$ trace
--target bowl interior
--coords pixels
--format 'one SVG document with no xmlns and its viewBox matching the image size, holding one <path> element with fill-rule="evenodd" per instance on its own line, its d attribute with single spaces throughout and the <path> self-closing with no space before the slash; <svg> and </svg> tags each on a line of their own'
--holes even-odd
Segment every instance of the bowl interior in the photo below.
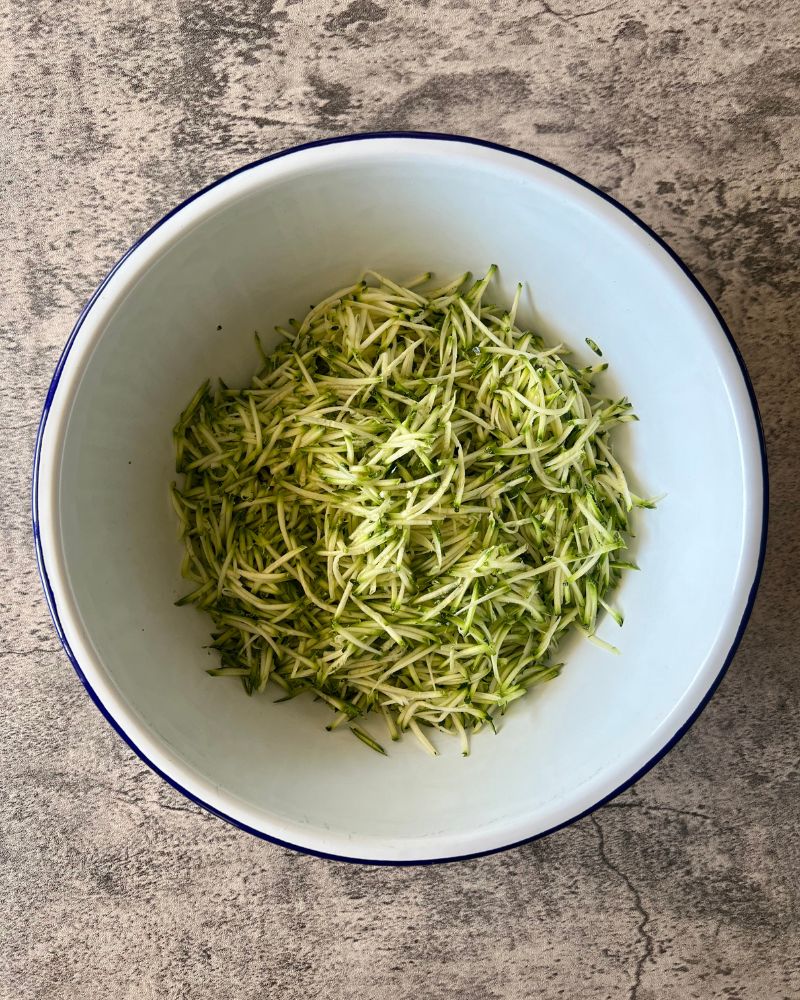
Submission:
<svg viewBox="0 0 800 1000">
<path fill-rule="evenodd" d="M 64 631 L 87 678 L 118 724 L 164 772 L 207 803 L 262 832 L 311 849 L 364 859 L 403 860 L 453 856 L 497 847 L 542 832 L 584 811 L 643 767 L 689 718 L 723 665 L 746 604 L 755 572 L 761 524 L 761 477 L 756 428 L 742 375 L 723 331 L 699 291 L 647 233 L 612 205 L 553 169 L 494 150 L 448 142 L 385 139 L 308 150 L 252 168 L 201 196 L 162 225 L 118 269 L 90 309 L 65 364 L 43 438 L 39 511 L 44 557 Z M 603 384 L 609 394 L 628 394 L 641 420 L 618 433 L 617 444 L 640 494 L 666 494 L 657 511 L 638 513 L 633 551 L 642 572 L 628 574 L 617 595 L 626 625 L 604 620 L 599 633 L 622 649 L 616 657 L 577 639 L 564 645 L 565 672 L 512 708 L 497 735 L 481 734 L 464 760 L 455 741 L 439 738 L 440 758 L 428 759 L 410 739 L 391 746 L 388 759 L 371 753 L 347 732 L 326 733 L 329 710 L 304 697 L 276 706 L 277 688 L 249 699 L 236 681 L 207 677 L 209 621 L 198 612 L 172 604 L 187 589 L 178 572 L 181 550 L 167 488 L 174 477 L 171 427 L 198 384 L 210 375 L 241 385 L 258 366 L 252 332 L 274 344 L 273 327 L 372 266 L 400 279 L 429 268 L 442 278 L 493 264 L 501 269 L 491 297 L 508 301 L 517 279 L 527 283 L 523 320 L 571 346 L 581 362 L 594 358 L 583 339 L 597 340 L 611 366 Z M 381 726 L 366 726 L 384 742 Z"/>
</svg>

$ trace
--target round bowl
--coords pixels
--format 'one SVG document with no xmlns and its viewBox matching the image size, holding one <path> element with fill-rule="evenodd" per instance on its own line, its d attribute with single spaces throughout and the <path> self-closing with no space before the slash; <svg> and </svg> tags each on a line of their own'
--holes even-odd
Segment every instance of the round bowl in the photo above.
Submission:
<svg viewBox="0 0 800 1000">
<path fill-rule="evenodd" d="M 630 212 L 575 176 L 533 156 L 467 138 L 424 134 L 379 134 L 316 142 L 268 157 L 220 180 L 172 211 L 125 255 L 96 290 L 72 332 L 48 392 L 36 448 L 33 495 L 35 536 L 42 580 L 59 636 L 89 694 L 118 733 L 154 770 L 194 801 L 254 834 L 315 854 L 376 863 L 405 863 L 473 857 L 540 836 L 581 816 L 630 784 L 672 746 L 704 706 L 733 655 L 752 603 L 764 547 L 766 468 L 755 398 L 733 340 L 708 296 L 674 253 Z M 269 343 L 273 328 L 371 266 L 399 279 L 429 268 L 444 278 L 468 269 L 478 274 L 494 262 L 501 269 L 491 297 L 509 301 L 518 279 L 527 285 L 521 321 L 572 347 L 580 362 L 592 361 L 585 337 L 600 343 L 610 367 L 603 384 L 608 393 L 629 395 L 641 422 L 620 428 L 616 444 L 641 495 L 664 495 L 656 510 L 638 512 L 632 549 L 641 571 L 627 574 L 616 598 L 626 617 L 621 630 L 607 617 L 599 633 L 622 649 L 616 657 L 578 638 L 563 646 L 563 674 L 514 705 L 497 733 L 475 737 L 470 758 L 461 758 L 457 740 L 439 739 L 441 756 L 429 759 L 409 737 L 380 758 L 343 731 L 327 733 L 328 711 L 307 697 L 275 705 L 276 693 L 248 698 L 236 681 L 210 678 L 209 622 L 202 614 L 173 604 L 187 589 L 179 574 L 181 548 L 167 490 L 174 475 L 171 427 L 197 386 L 210 375 L 241 384 L 257 369 L 253 330 Z"/>
</svg>

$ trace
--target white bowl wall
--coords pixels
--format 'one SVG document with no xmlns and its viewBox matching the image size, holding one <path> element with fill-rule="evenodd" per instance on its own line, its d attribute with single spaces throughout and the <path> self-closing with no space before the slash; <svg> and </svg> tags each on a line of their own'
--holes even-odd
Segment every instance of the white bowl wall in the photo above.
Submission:
<svg viewBox="0 0 800 1000">
<path fill-rule="evenodd" d="M 451 858 L 495 849 L 540 834 L 576 817 L 618 789 L 661 753 L 697 710 L 723 670 L 747 612 L 762 552 L 764 479 L 760 438 L 749 389 L 727 333 L 699 287 L 642 225 L 597 193 L 547 164 L 486 145 L 451 138 L 364 137 L 299 149 L 245 169 L 195 197 L 157 226 L 114 270 L 79 322 L 51 391 L 40 436 L 34 499 L 43 576 L 58 626 L 85 681 L 118 729 L 164 775 L 203 803 L 261 834 L 309 850 L 363 860 L 402 861 Z M 633 549 L 642 572 L 627 574 L 617 596 L 626 620 L 621 631 L 607 617 L 599 633 L 623 650 L 618 658 L 577 639 L 565 644 L 566 670 L 510 710 L 497 737 L 481 733 L 467 759 L 443 736 L 438 760 L 423 756 L 412 737 L 391 746 L 388 759 L 371 753 L 345 731 L 327 734 L 328 710 L 304 697 L 276 706 L 277 688 L 249 699 L 237 682 L 207 677 L 209 619 L 172 602 L 188 589 L 178 574 L 181 551 L 167 489 L 174 476 L 171 427 L 201 380 L 217 375 L 234 384 L 245 382 L 258 365 L 252 331 L 274 344 L 273 328 L 372 265 L 399 279 L 429 268 L 445 279 L 467 269 L 480 273 L 494 262 L 501 271 L 490 296 L 509 301 L 517 279 L 527 283 L 522 321 L 534 323 L 553 341 L 563 339 L 584 363 L 594 359 L 583 338 L 597 340 L 612 368 L 604 380 L 610 394 L 628 394 L 641 420 L 618 432 L 618 448 L 642 494 L 666 494 L 657 511 L 638 513 Z"/>
</svg>

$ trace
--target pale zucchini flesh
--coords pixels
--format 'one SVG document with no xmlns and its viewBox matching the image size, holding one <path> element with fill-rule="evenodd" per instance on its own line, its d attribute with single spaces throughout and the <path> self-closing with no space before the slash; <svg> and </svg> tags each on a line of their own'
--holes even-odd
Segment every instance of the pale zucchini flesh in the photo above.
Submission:
<svg viewBox="0 0 800 1000">
<path fill-rule="evenodd" d="M 337 714 L 329 730 L 343 724 L 366 745 L 383 754 L 383 746 L 351 720 L 375 713 L 392 741 L 410 730 L 429 753 L 437 752 L 422 727 L 456 735 L 467 754 L 469 735 L 490 724 L 533 686 L 556 677 L 562 664 L 552 662 L 559 640 L 569 628 L 593 638 L 601 611 L 623 622 L 607 601 L 623 569 L 635 567 L 623 558 L 632 507 L 651 505 L 632 494 L 610 443 L 613 427 L 634 419 L 628 400 L 603 398 L 594 383 L 605 364 L 578 370 L 562 345 L 546 346 L 541 337 L 516 325 L 519 290 L 509 311 L 483 301 L 495 268 L 472 285 L 467 276 L 427 292 L 428 273 L 403 286 L 375 273 L 329 297 L 281 331 L 285 338 L 245 389 L 201 385 L 175 426 L 176 464 L 183 481 L 172 490 L 185 548 L 183 571 L 194 587 L 179 603 L 193 603 L 214 619 L 213 643 L 222 663 L 208 673 L 239 677 L 249 693 L 262 692 L 272 680 L 287 698 L 310 690 Z"/>
</svg>

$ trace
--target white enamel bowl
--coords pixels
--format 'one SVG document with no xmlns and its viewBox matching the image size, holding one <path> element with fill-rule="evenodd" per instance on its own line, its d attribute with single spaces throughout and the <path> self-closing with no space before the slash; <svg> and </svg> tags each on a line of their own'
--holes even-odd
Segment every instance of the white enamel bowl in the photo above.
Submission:
<svg viewBox="0 0 800 1000">
<path fill-rule="evenodd" d="M 741 635 L 757 584 L 765 532 L 765 464 L 754 398 L 731 337 L 707 296 L 677 258 L 631 214 L 578 179 L 528 155 L 457 137 L 406 134 L 352 137 L 290 150 L 238 171 L 185 202 L 139 241 L 98 288 L 70 337 L 46 400 L 34 469 L 34 522 L 43 584 L 59 634 L 81 679 L 114 728 L 160 774 L 194 800 L 253 833 L 308 851 L 349 859 L 391 863 L 451 859 L 491 851 L 549 832 L 597 806 L 651 766 L 689 725 L 714 689 Z M 566 670 L 509 711 L 498 736 L 480 734 L 467 760 L 442 736 L 440 758 L 425 757 L 412 738 L 391 746 L 388 759 L 370 752 L 347 732 L 326 733 L 328 711 L 305 697 L 277 706 L 271 696 L 247 698 L 237 682 L 209 678 L 208 622 L 198 611 L 173 605 L 186 588 L 179 575 L 180 547 L 167 491 L 174 472 L 170 428 L 201 380 L 218 375 L 235 385 L 255 370 L 254 329 L 269 343 L 272 329 L 371 265 L 400 279 L 429 268 L 442 277 L 486 268 L 497 262 L 502 279 L 492 294 L 507 301 L 518 278 L 527 284 L 523 320 L 572 346 L 582 362 L 591 359 L 584 337 L 598 341 L 610 363 L 607 391 L 629 395 L 641 420 L 618 433 L 618 446 L 641 494 L 666 495 L 655 512 L 639 512 L 634 552 L 642 572 L 628 574 L 617 596 L 626 618 L 622 630 L 606 619 L 599 633 L 623 650 L 618 658 L 578 639 L 565 644 Z"/>
</svg>

